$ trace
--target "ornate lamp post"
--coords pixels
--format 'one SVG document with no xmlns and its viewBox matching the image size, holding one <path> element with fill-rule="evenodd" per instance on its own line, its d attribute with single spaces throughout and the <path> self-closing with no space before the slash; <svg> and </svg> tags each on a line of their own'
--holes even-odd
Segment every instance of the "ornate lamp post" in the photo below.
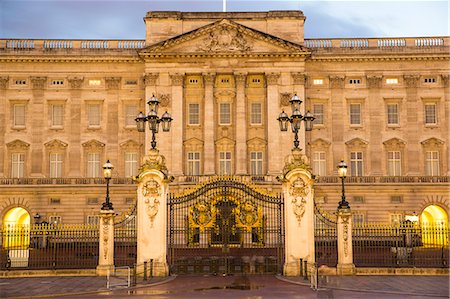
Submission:
<svg viewBox="0 0 450 299">
<path fill-rule="evenodd" d="M 288 122 L 291 123 L 292 132 L 294 133 L 294 148 L 299 148 L 298 133 L 301 127 L 301 121 L 305 121 L 305 131 L 312 131 L 312 122 L 315 118 L 308 110 L 304 116 L 300 113 L 300 107 L 302 100 L 295 94 L 290 101 L 292 110 L 292 114 L 289 118 L 289 115 L 283 111 L 279 116 L 277 120 L 279 121 L 281 131 L 287 131 L 288 127 Z"/>
<path fill-rule="evenodd" d="M 339 202 L 338 209 L 341 209 L 346 208 L 346 209 L 350 208 L 349 204 L 346 200 L 344 186 L 344 182 L 347 172 L 347 165 L 342 159 L 337 166 L 338 170 L 338 174 L 341 179 L 342 183 L 342 192 L 341 201 Z"/>
<path fill-rule="evenodd" d="M 113 210 L 113 206 L 111 202 L 110 203 L 109 190 L 109 182 L 112 176 L 112 171 L 114 168 L 114 167 L 110 162 L 108 159 L 107 161 L 103 166 L 103 171 L 106 182 L 106 196 L 105 201 L 102 205 L 101 210 Z"/>
<path fill-rule="evenodd" d="M 160 119 L 157 114 L 158 106 L 160 102 L 153 94 L 150 99 L 147 103 L 149 106 L 149 112 L 147 116 L 142 112 L 140 112 L 135 120 L 137 124 L 137 128 L 139 132 L 145 132 L 145 122 L 149 122 L 149 128 L 152 133 L 152 139 L 151 143 L 152 149 L 156 149 L 156 141 L 155 134 L 158 133 L 159 127 L 159 123 L 162 123 L 162 131 L 166 132 L 170 131 L 170 127 L 172 119 L 170 115 L 167 111 L 161 115 Z"/>
</svg>

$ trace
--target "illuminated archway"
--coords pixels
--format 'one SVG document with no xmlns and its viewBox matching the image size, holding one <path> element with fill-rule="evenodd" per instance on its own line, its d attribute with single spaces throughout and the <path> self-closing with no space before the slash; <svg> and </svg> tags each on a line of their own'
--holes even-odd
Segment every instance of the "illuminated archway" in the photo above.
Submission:
<svg viewBox="0 0 450 299">
<path fill-rule="evenodd" d="M 422 230 L 422 241 L 425 246 L 448 246 L 448 238 L 447 234 L 448 226 L 448 215 L 446 211 L 442 208 L 436 205 L 428 205 L 423 211 L 420 217 L 421 226 Z"/>
<path fill-rule="evenodd" d="M 3 219 L 3 226 L 4 234 L 3 247 L 7 249 L 27 249 L 30 243 L 30 215 L 27 210 L 20 207 L 15 207 L 6 212 Z"/>
</svg>

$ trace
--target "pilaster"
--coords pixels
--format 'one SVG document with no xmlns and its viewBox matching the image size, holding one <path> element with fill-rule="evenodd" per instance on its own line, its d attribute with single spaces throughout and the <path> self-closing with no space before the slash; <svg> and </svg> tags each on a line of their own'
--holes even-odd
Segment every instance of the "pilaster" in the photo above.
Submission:
<svg viewBox="0 0 450 299">
<path fill-rule="evenodd" d="M 0 77 L 0 132 L 6 132 L 6 116 L 5 114 L 7 110 L 8 112 L 8 104 L 6 100 L 6 91 L 8 86 L 9 78 L 8 76 L 4 76 Z M 1 145 L 0 150 L 0 177 L 4 177 L 4 171 L 5 151 L 5 147 Z M 5 144 L 5 134 L 3 133 L 4 134 L 0 134 L 0 144 Z"/>
<path fill-rule="evenodd" d="M 68 77 L 70 92 L 69 106 L 71 116 L 67 123 L 68 127 L 67 129 L 69 132 L 69 140 L 71 145 L 68 149 L 68 161 L 71 161 L 68 166 L 69 168 L 68 177 L 81 177 L 81 159 L 82 155 L 81 148 L 81 131 L 82 123 L 81 118 L 82 96 L 82 86 L 84 79 L 83 77 Z"/>
<path fill-rule="evenodd" d="M 419 108 L 423 104 L 418 102 L 418 95 L 419 75 L 412 74 L 410 75 L 404 75 L 404 82 L 406 86 L 406 107 L 407 113 L 406 122 L 407 122 L 405 130 L 406 132 L 408 142 L 407 151 L 407 157 L 409 157 L 407 165 L 408 169 L 406 175 L 418 175 L 421 173 L 420 164 L 421 159 L 417 159 L 417 157 L 420 157 L 420 145 L 419 134 L 417 134 L 417 125 L 419 120 L 418 115 Z"/>
<path fill-rule="evenodd" d="M 340 208 L 337 212 L 337 224 L 338 254 L 337 275 L 351 275 L 355 274 L 355 266 L 353 262 L 352 239 L 352 218 L 350 208 Z"/>
<path fill-rule="evenodd" d="M 204 127 L 204 150 L 203 154 L 204 158 L 203 160 L 204 165 L 203 167 L 205 175 L 211 175 L 215 174 L 215 144 L 214 139 L 215 135 L 214 112 L 214 85 L 215 73 L 207 73 L 203 74 L 205 90 L 204 92 L 205 96 L 204 103 L 205 108 Z"/>
<path fill-rule="evenodd" d="M 107 77 L 105 79 L 107 91 L 107 100 L 105 110 L 106 110 L 107 120 L 106 134 L 107 142 L 106 157 L 112 161 L 119 161 L 118 156 L 118 150 L 119 124 L 117 120 L 119 119 L 118 115 L 119 111 L 119 94 L 121 79 L 121 77 Z"/>
<path fill-rule="evenodd" d="M 47 77 L 31 77 L 33 100 L 28 115 L 33 115 L 31 123 L 31 158 L 31 170 L 30 177 L 41 177 L 45 176 L 42 161 L 44 160 L 43 149 L 42 145 L 46 122 L 44 120 L 45 111 L 44 110 L 45 105 L 44 102 L 44 90 L 46 86 Z"/>
<path fill-rule="evenodd" d="M 268 152 L 271 156 L 268 162 L 268 175 L 275 175 L 279 174 L 282 167 L 282 161 L 281 148 L 282 150 L 281 141 L 281 133 L 279 129 L 279 125 L 277 119 L 280 112 L 279 103 L 279 87 L 278 82 L 280 77 L 280 73 L 266 73 L 267 91 L 267 119 L 266 126 L 267 130 L 268 148 Z"/>
<path fill-rule="evenodd" d="M 347 108 L 343 95 L 344 83 L 345 77 L 340 75 L 334 75 L 329 77 L 331 91 L 330 92 L 330 101 L 331 111 L 340 111 L 343 113 L 331 113 L 331 125 L 330 127 L 332 131 L 331 138 L 333 157 L 333 165 L 335 165 L 344 157 L 346 153 L 344 141 L 344 126 L 343 115 L 346 115 L 345 112 Z"/>
<path fill-rule="evenodd" d="M 382 166 L 382 162 L 383 156 L 379 154 L 383 152 L 382 139 L 382 130 L 379 128 L 383 128 L 384 124 L 384 107 L 380 107 L 382 75 L 367 75 L 368 85 L 368 98 L 365 104 L 370 113 L 367 113 L 369 118 L 370 138 L 371 141 L 369 145 L 370 157 L 370 171 L 369 175 L 373 175 L 378 176 L 383 175 Z"/>
<path fill-rule="evenodd" d="M 183 114 L 184 110 L 183 101 L 183 88 L 184 74 L 177 73 L 175 74 L 171 74 L 170 76 L 172 84 L 172 112 L 171 110 L 172 117 L 178 124 L 171 127 L 171 138 L 172 136 L 171 145 L 171 171 L 174 175 L 178 176 L 183 174 L 183 126 Z M 165 112 L 166 111 L 161 111 L 160 114 Z"/>
<path fill-rule="evenodd" d="M 247 174 L 247 133 L 246 100 L 245 90 L 246 82 L 246 74 L 240 73 L 235 73 L 236 89 L 236 153 L 236 174 L 239 175 Z"/>
<path fill-rule="evenodd" d="M 100 210 L 99 243 L 99 259 L 97 269 L 97 274 L 101 276 L 106 276 L 108 273 L 108 271 L 112 271 L 114 268 L 114 218 L 115 214 L 114 210 Z"/>
</svg>

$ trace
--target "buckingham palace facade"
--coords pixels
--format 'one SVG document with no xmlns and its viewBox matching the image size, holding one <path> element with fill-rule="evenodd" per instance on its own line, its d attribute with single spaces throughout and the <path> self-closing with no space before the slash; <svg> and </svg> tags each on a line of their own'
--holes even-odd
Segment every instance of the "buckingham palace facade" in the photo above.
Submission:
<svg viewBox="0 0 450 299">
<path fill-rule="evenodd" d="M 277 119 L 282 111 L 290 112 L 290 99 L 296 95 L 302 100 L 302 113 L 311 112 L 315 118 L 312 131 L 299 130 L 299 146 L 307 154 L 314 176 L 315 203 L 324 211 L 334 213 L 341 196 L 341 187 L 336 166 L 343 159 L 347 164 L 346 194 L 352 209 L 354 222 L 400 222 L 410 215 L 417 215 L 424 221 L 448 221 L 449 205 L 449 116 L 450 112 L 449 85 L 449 37 L 347 38 L 305 39 L 303 33 L 306 18 L 301 11 L 271 11 L 267 12 L 148 12 L 144 18 L 146 29 L 145 40 L 46 40 L 0 39 L 0 223 L 44 221 L 59 223 L 95 223 L 106 192 L 101 166 L 108 160 L 115 166 L 110 187 L 111 200 L 120 218 L 133 214 L 136 198 L 136 185 L 131 178 L 138 174 L 141 159 L 151 146 L 152 134 L 138 132 L 135 119 L 139 112 L 148 112 L 147 101 L 153 96 L 160 101 L 158 114 L 168 111 L 173 119 L 170 131 L 156 133 L 157 148 L 166 159 L 167 167 L 174 180 L 170 185 L 170 192 L 183 191 L 214 175 L 239 176 L 257 187 L 271 191 L 282 190 L 276 178 L 283 171 L 284 159 L 293 147 L 294 134 L 280 131 Z"/>
</svg>

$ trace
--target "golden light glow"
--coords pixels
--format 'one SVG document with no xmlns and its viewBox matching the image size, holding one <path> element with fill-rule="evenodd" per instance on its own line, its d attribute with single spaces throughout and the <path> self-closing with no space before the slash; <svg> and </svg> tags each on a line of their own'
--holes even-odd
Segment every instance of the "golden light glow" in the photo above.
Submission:
<svg viewBox="0 0 450 299">
<path fill-rule="evenodd" d="M 5 215 L 3 220 L 4 228 L 3 226 L 4 234 L 3 247 L 9 249 L 13 248 L 18 249 L 24 249 L 28 248 L 30 241 L 30 215 L 25 209 L 18 207 L 9 210 Z"/>
<path fill-rule="evenodd" d="M 424 209 L 420 217 L 421 224 L 422 230 L 422 240 L 424 245 L 429 246 L 448 246 L 448 238 L 445 230 L 448 226 L 448 215 L 444 209 L 436 205 L 430 205 Z"/>
</svg>

